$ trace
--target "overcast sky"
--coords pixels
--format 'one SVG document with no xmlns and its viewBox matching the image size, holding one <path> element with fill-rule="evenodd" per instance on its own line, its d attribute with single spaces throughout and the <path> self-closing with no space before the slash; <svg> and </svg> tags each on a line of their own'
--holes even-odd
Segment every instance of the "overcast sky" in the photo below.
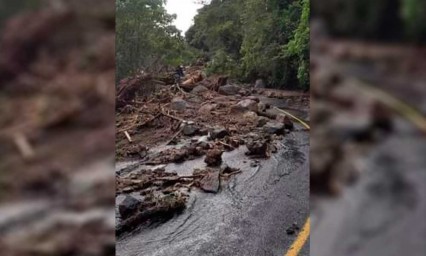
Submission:
<svg viewBox="0 0 426 256">
<path fill-rule="evenodd" d="M 177 18 L 174 22 L 174 24 L 178 29 L 182 31 L 182 35 L 186 34 L 185 33 L 193 23 L 193 19 L 194 17 L 197 13 L 197 9 L 201 8 L 203 6 L 202 5 L 194 3 L 194 0 L 167 0 L 166 9 L 169 14 L 176 14 Z"/>
</svg>

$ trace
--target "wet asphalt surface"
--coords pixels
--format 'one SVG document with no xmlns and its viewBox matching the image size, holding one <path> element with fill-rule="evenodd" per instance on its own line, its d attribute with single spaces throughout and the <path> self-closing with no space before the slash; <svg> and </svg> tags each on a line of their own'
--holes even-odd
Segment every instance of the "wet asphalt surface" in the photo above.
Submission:
<svg viewBox="0 0 426 256">
<path fill-rule="evenodd" d="M 353 185 L 345 189 L 342 196 L 338 198 L 325 198 L 311 197 L 311 249 L 310 256 L 393 256 L 400 255 L 421 256 L 426 255 L 426 224 L 424 220 L 426 215 L 426 136 L 411 123 L 399 116 L 394 118 L 395 131 L 383 140 L 369 149 L 368 156 L 364 159 L 357 160 L 356 164 L 361 167 L 362 173 L 359 180 Z M 370 83 L 426 113 L 426 107 L 424 99 L 425 91 L 424 83 L 413 78 L 399 77 L 395 74 L 387 77 L 380 74 L 372 68 L 367 68 L 363 65 L 350 65 L 345 71 L 350 76 Z"/>
<path fill-rule="evenodd" d="M 241 256 L 283 256 L 296 238 L 297 234 L 289 235 L 285 231 L 295 223 L 302 228 L 309 214 L 309 133 L 305 131 L 294 131 L 286 136 L 280 143 L 279 151 L 269 159 L 260 161 L 260 167 L 251 167 L 250 162 L 244 154 L 244 147 L 224 154 L 223 159 L 228 166 L 241 168 L 243 172 L 232 177 L 221 184 L 221 191 L 216 195 L 193 191 L 186 209 L 183 213 L 166 222 L 153 227 L 144 228 L 118 238 L 117 243 L 117 255 L 122 256 L 168 256 L 172 255 L 179 256 L 226 256 L 230 255 Z M 167 168 L 177 170 L 185 170 L 187 166 L 197 167 L 203 165 L 203 159 L 185 162 L 183 168 L 177 165 Z M 299 255 L 309 255 L 309 240 L 304 246 Z"/>
<path fill-rule="evenodd" d="M 426 247 L 424 240 L 426 236 L 426 224 L 424 220 L 426 213 L 426 159 L 423 154 L 426 150 L 426 139 L 413 128 L 401 120 L 398 134 L 393 135 L 372 150 L 370 156 L 362 163 L 365 167 L 365 171 L 356 185 L 347 189 L 341 198 L 316 200 L 311 204 L 312 218 L 311 256 L 327 256 L 331 255 L 342 256 L 390 256 L 403 255 L 418 256 L 425 255 Z"/>
</svg>

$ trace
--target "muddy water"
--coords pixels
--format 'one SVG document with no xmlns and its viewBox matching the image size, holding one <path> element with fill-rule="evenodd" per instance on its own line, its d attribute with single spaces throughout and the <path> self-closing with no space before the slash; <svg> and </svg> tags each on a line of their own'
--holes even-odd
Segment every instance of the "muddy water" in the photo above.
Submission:
<svg viewBox="0 0 426 256">
<path fill-rule="evenodd" d="M 208 194 L 197 191 L 192 192 L 187 208 L 184 213 L 158 226 L 146 228 L 123 237 L 117 241 L 117 255 L 124 256 L 149 255 L 243 255 L 283 255 L 293 239 L 286 234 L 286 229 L 295 222 L 302 226 L 309 213 L 309 174 L 308 161 L 309 137 L 306 132 L 296 132 L 288 135 L 282 142 L 280 151 L 270 159 L 261 161 L 260 167 L 250 167 L 250 163 L 244 155 L 245 149 L 243 148 L 224 154 L 224 160 L 229 166 L 240 168 L 244 172 L 233 177 L 228 181 L 221 184 L 221 190 L 217 195 Z M 203 167 L 202 159 L 188 162 L 183 165 L 172 165 L 167 167 L 178 172 L 186 172 L 190 165 Z M 308 247 L 305 252 L 307 256 Z"/>
</svg>

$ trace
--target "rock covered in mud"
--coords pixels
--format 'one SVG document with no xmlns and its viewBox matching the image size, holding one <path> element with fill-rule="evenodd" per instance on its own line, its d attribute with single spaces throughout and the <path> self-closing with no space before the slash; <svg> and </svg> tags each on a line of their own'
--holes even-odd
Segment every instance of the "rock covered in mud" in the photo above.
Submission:
<svg viewBox="0 0 426 256">
<path fill-rule="evenodd" d="M 248 151 L 246 154 L 248 155 L 260 157 L 267 157 L 268 155 L 268 145 L 267 141 L 263 140 L 255 140 L 253 141 L 249 141 L 246 146 L 247 146 Z"/>
<path fill-rule="evenodd" d="M 134 213 L 136 212 L 141 202 L 137 199 L 132 196 L 128 195 L 126 195 L 124 199 L 124 200 L 121 201 L 118 206 L 118 210 L 122 219 L 125 219 L 129 217 Z"/>
<path fill-rule="evenodd" d="M 182 131 L 182 133 L 186 136 L 193 136 L 197 134 L 199 130 L 199 128 L 194 124 L 184 124 Z"/>
<path fill-rule="evenodd" d="M 277 116 L 276 120 L 284 124 L 285 129 L 292 130 L 294 129 L 294 125 L 291 119 L 291 118 L 286 115 L 281 114 Z"/>
<path fill-rule="evenodd" d="M 210 103 L 203 105 L 198 111 L 198 113 L 203 114 L 209 114 L 214 110 L 217 108 L 217 104 L 211 104 Z"/>
<path fill-rule="evenodd" d="M 217 139 L 221 139 L 229 135 L 229 131 L 226 128 L 222 127 L 216 127 L 209 130 L 210 135 L 210 139 L 213 140 Z"/>
<path fill-rule="evenodd" d="M 170 104 L 170 108 L 176 111 L 181 112 L 185 111 L 187 107 L 188 103 L 184 100 L 180 98 L 174 98 Z"/>
<path fill-rule="evenodd" d="M 203 93 L 207 91 L 208 91 L 210 90 L 206 87 L 202 85 L 199 85 L 195 87 L 191 92 L 195 94 L 199 94 Z"/>
<path fill-rule="evenodd" d="M 264 133 L 265 132 L 269 134 L 278 134 L 276 135 L 284 134 L 285 129 L 285 125 L 283 123 L 276 121 L 271 121 L 267 123 L 263 126 Z"/>
<path fill-rule="evenodd" d="M 218 92 L 223 95 L 234 95 L 238 94 L 238 93 L 241 89 L 242 88 L 236 85 L 226 85 L 219 87 L 219 88 Z"/>
<path fill-rule="evenodd" d="M 266 111 L 267 107 L 265 103 L 261 102 L 259 102 L 258 105 L 258 111 L 262 112 Z"/>
<path fill-rule="evenodd" d="M 251 111 L 247 112 L 243 115 L 244 120 L 251 123 L 256 123 L 258 122 L 258 118 L 259 118 L 258 116 L 255 112 Z"/>
<path fill-rule="evenodd" d="M 205 176 L 200 180 L 200 187 L 204 192 L 211 193 L 218 193 L 220 188 L 220 174 L 219 170 L 209 170 Z"/>
<path fill-rule="evenodd" d="M 239 102 L 235 105 L 231 107 L 231 113 L 240 113 L 244 112 L 249 111 L 257 112 L 258 110 L 257 102 L 253 100 L 249 99 L 246 99 Z"/>
<path fill-rule="evenodd" d="M 222 151 L 218 149 L 211 149 L 213 150 L 209 150 L 206 155 L 204 162 L 209 166 L 220 166 L 222 162 L 222 157 L 223 151 Z"/>
<path fill-rule="evenodd" d="M 257 127 L 262 127 L 267 124 L 270 120 L 269 118 L 261 116 L 259 116 L 257 122 Z"/>
</svg>

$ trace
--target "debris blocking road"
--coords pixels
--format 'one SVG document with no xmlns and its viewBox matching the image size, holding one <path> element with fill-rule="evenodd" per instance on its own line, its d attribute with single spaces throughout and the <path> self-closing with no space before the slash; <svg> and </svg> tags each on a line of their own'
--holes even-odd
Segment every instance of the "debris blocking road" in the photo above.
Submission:
<svg viewBox="0 0 426 256">
<path fill-rule="evenodd" d="M 297 124 L 293 124 L 291 119 L 260 99 L 265 98 L 282 99 L 290 109 L 300 109 L 307 110 L 309 106 L 309 95 L 295 92 L 265 89 L 255 89 L 248 85 L 230 84 L 224 76 L 203 77 L 200 67 L 190 67 L 183 86 L 168 84 L 169 79 L 151 77 L 147 75 L 125 79 L 120 82 L 118 90 L 116 122 L 116 157 L 118 161 L 137 161 L 132 165 L 117 171 L 116 179 L 117 189 L 117 211 L 120 216 L 117 226 L 118 233 L 127 232 L 141 225 L 165 220 L 184 209 L 190 191 L 194 187 L 208 193 L 219 193 L 222 182 L 243 170 L 227 166 L 222 158 L 222 154 L 245 146 L 247 161 L 253 161 L 253 165 L 258 165 L 258 159 L 266 159 L 278 150 L 278 143 L 287 133 L 305 129 Z M 205 167 L 188 171 L 191 175 L 183 176 L 175 172 L 164 169 L 164 165 L 181 163 L 200 158 L 204 158 Z"/>
</svg>

